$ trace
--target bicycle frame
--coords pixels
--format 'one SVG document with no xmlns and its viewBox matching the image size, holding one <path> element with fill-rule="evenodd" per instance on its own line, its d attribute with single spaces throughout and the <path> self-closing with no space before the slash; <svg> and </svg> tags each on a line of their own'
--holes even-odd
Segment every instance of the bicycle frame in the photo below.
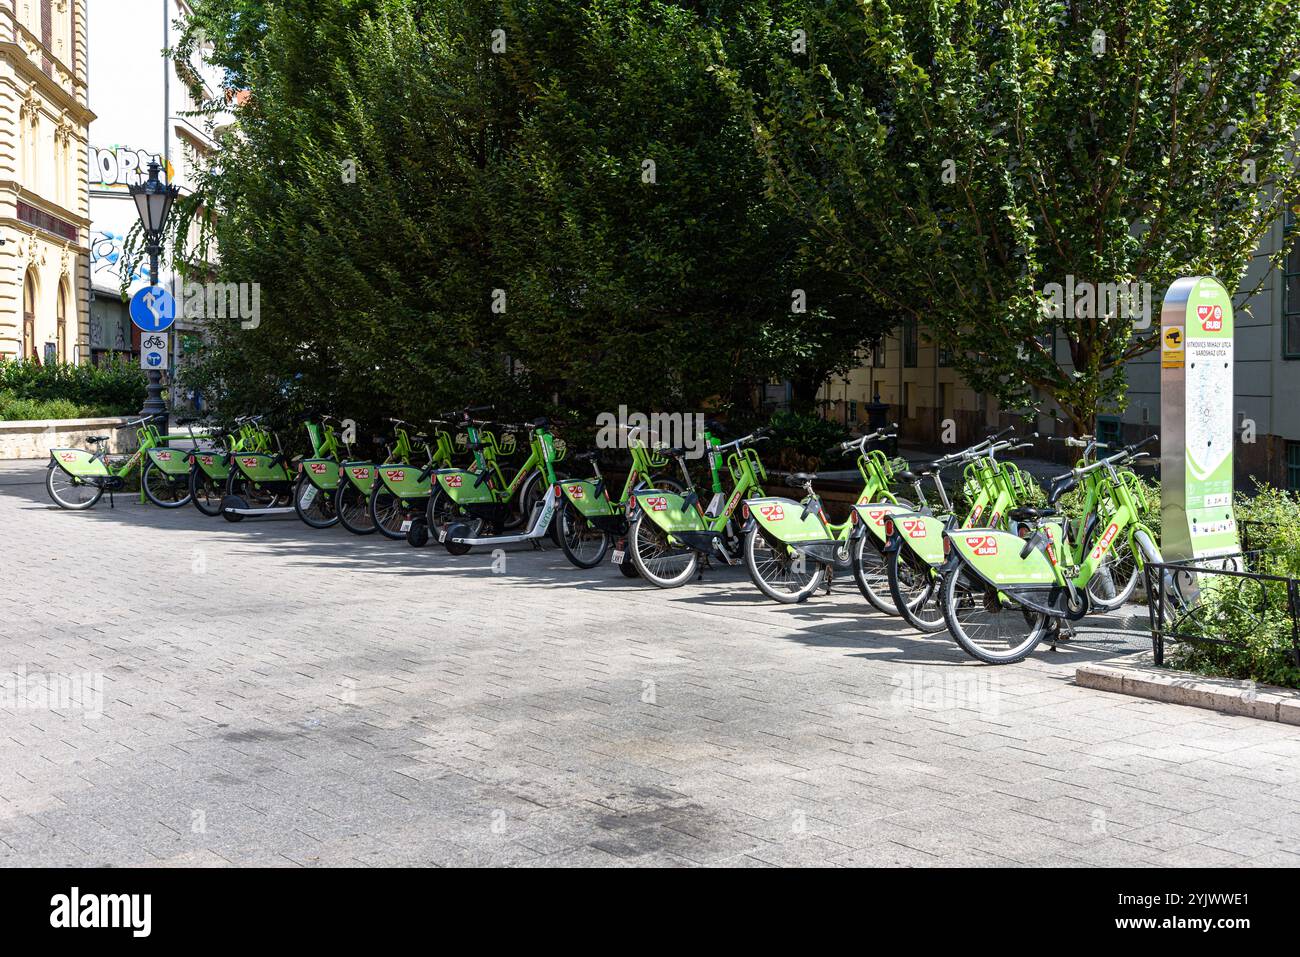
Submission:
<svg viewBox="0 0 1300 957">
<path fill-rule="evenodd" d="M 527 529 L 520 534 L 473 537 L 468 535 L 468 527 L 457 521 L 439 531 L 438 542 L 470 547 L 482 545 L 501 545 L 535 541 L 548 534 L 553 516 L 563 494 L 555 475 L 554 464 L 563 453 L 557 451 L 557 443 L 544 422 L 540 421 L 530 427 L 530 455 L 512 482 L 501 493 L 501 498 L 489 502 L 471 503 L 497 505 L 508 501 L 522 484 L 524 475 L 534 468 L 541 473 L 546 484 L 541 501 L 531 516 L 526 517 L 529 522 Z M 485 470 L 483 486 L 489 485 L 491 473 Z M 470 437 L 471 445 L 477 444 L 473 431 Z M 440 483 L 446 473 L 438 473 Z M 463 470 L 451 470 L 459 474 Z"/>
</svg>

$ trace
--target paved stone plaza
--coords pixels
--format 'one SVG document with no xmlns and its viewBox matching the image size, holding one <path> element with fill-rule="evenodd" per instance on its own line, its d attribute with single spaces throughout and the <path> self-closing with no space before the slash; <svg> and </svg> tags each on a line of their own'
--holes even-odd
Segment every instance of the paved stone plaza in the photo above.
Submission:
<svg viewBox="0 0 1300 957">
<path fill-rule="evenodd" d="M 1136 606 L 1017 667 L 976 666 L 945 635 L 923 638 L 869 610 L 849 582 L 796 608 L 764 602 L 739 568 L 715 570 L 704 583 L 665 593 L 625 579 L 610 567 L 579 573 L 558 552 L 511 551 L 496 573 L 490 553 L 453 558 L 440 549 L 308 528 L 294 518 L 238 523 L 143 507 L 125 497 L 78 515 L 49 506 L 39 463 L 0 463 L 0 676 L 31 691 L 50 679 L 90 675 L 88 696 L 64 710 L 10 698 L 0 709 L 0 863 L 8 865 L 1223 865 L 1300 864 L 1300 728 L 1076 688 L 1074 666 L 1134 649 L 1146 613 Z"/>
</svg>

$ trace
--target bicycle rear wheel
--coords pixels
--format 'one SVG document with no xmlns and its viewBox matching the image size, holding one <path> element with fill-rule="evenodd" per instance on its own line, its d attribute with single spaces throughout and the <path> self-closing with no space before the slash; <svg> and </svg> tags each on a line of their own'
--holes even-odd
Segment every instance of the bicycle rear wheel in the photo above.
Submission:
<svg viewBox="0 0 1300 957">
<path fill-rule="evenodd" d="M 992 664 L 1005 664 L 1017 662 L 1028 656 L 1048 633 L 1049 618 L 1045 614 L 1031 611 L 1000 596 L 996 590 L 960 567 L 947 574 L 942 585 L 942 601 L 945 620 L 959 646 L 974 658 Z"/>
<path fill-rule="evenodd" d="M 939 593 L 939 581 L 933 568 L 913 552 L 905 548 L 900 548 L 889 556 L 887 571 L 891 596 L 902 617 L 913 627 L 925 633 L 935 633 L 946 629 Z"/>
<path fill-rule="evenodd" d="M 104 490 L 102 486 L 90 484 L 81 479 L 73 477 L 59 467 L 51 465 L 47 470 L 46 488 L 49 495 L 56 505 L 66 510 L 84 510 L 93 507 L 102 497 Z"/>
<path fill-rule="evenodd" d="M 319 490 L 305 474 L 299 476 L 294 489 L 294 508 L 299 518 L 310 527 L 321 529 L 331 527 L 339 522 L 339 514 L 337 510 L 337 490 Z"/>
<path fill-rule="evenodd" d="M 1140 572 L 1127 537 L 1117 537 L 1099 567 L 1095 569 L 1087 584 L 1087 592 L 1097 610 L 1110 611 L 1120 607 L 1131 598 L 1136 588 Z"/>
<path fill-rule="evenodd" d="M 801 555 L 792 555 L 784 545 L 774 547 L 755 526 L 746 533 L 743 548 L 745 564 L 753 583 L 764 595 L 780 603 L 791 604 L 803 602 L 822 584 L 826 571 L 825 566 Z"/>
<path fill-rule="evenodd" d="M 639 511 L 630 523 L 628 535 L 628 549 L 636 569 L 645 580 L 661 588 L 678 587 L 690 579 L 696 572 L 699 562 L 699 554 L 692 549 L 678 547 L 671 544 L 666 533 L 651 521 L 645 521 L 643 513 Z"/>
<path fill-rule="evenodd" d="M 554 519 L 558 534 L 559 544 L 569 561 L 578 568 L 587 569 L 594 568 L 604 560 L 611 546 L 611 536 L 606 532 L 597 528 L 581 514 L 571 502 L 566 499 L 561 502 L 558 516 Z"/>
<path fill-rule="evenodd" d="M 147 459 L 144 464 L 141 476 L 141 484 L 147 499 L 156 506 L 169 509 L 178 508 L 188 504 L 190 500 L 188 477 L 182 478 L 169 475 L 156 466 L 152 459 Z"/>
<path fill-rule="evenodd" d="M 401 499 L 386 490 L 377 480 L 371 493 L 369 503 L 370 517 L 375 527 L 384 537 L 394 540 L 402 540 L 406 538 L 406 531 L 402 526 L 409 518 L 407 507 Z"/>
<path fill-rule="evenodd" d="M 340 488 L 336 507 L 341 525 L 353 534 L 362 535 L 372 534 L 376 529 L 370 514 L 368 497 L 355 485 L 350 481 L 346 481 Z"/>
<path fill-rule="evenodd" d="M 220 484 L 207 475 L 197 464 L 191 470 L 188 481 L 191 501 L 202 514 L 211 517 L 215 517 L 221 514 L 221 504 L 224 493 Z"/>
</svg>

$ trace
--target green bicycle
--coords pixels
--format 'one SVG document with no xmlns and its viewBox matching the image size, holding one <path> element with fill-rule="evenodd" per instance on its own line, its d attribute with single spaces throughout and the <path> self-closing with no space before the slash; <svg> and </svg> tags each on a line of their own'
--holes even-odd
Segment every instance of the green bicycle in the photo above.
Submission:
<svg viewBox="0 0 1300 957">
<path fill-rule="evenodd" d="M 189 489 L 192 502 L 198 511 L 210 518 L 221 514 L 221 504 L 230 475 L 230 457 L 233 453 L 249 451 L 265 452 L 269 450 L 271 439 L 270 433 L 260 427 L 261 415 L 236 418 L 234 429 L 221 430 L 212 435 L 213 448 L 195 449 L 190 455 Z"/>
<path fill-rule="evenodd" d="M 630 433 L 627 446 L 631 456 L 631 464 L 618 498 L 613 498 L 600 469 L 599 452 L 594 450 L 576 455 L 574 461 L 591 461 L 593 478 L 561 481 L 560 486 L 564 497 L 558 515 L 559 540 L 566 557 L 576 568 L 589 569 L 598 566 L 618 541 L 627 535 L 627 511 L 633 490 L 648 488 L 662 489 L 680 494 L 684 489 L 676 481 L 657 474 L 669 465 L 669 456 L 649 449 L 639 434 Z M 637 572 L 624 551 L 620 551 L 617 566 L 624 575 L 635 578 Z"/>
<path fill-rule="evenodd" d="M 395 426 L 396 444 L 387 461 L 376 468 L 368 505 L 371 523 L 383 536 L 395 540 L 409 539 L 409 534 L 416 522 L 423 523 L 432 491 L 431 472 L 453 466 L 453 446 L 450 434 L 443 427 L 448 423 L 438 420 L 431 421 L 432 434 L 417 433 L 412 437 L 406 429 L 410 424 L 398 419 L 390 419 Z M 412 461 L 418 452 L 426 459 L 422 466 Z"/>
<path fill-rule="evenodd" d="M 1007 429 L 965 450 L 949 454 L 914 472 L 904 473 L 903 480 L 913 483 L 919 504 L 917 510 L 891 515 L 885 525 L 885 543 L 881 551 L 885 558 L 888 587 L 894 606 L 908 623 L 921 632 L 934 633 L 946 627 L 938 600 L 939 568 L 944 562 L 943 541 L 947 530 L 973 527 L 977 515 L 986 514 L 1007 528 L 1004 517 L 1008 508 L 1033 495 L 1027 475 L 1009 463 L 997 462 L 999 452 L 1028 448 L 1032 444 L 1002 440 L 1014 429 Z M 943 481 L 944 471 L 962 465 L 969 504 L 964 517 L 955 513 Z M 924 495 L 923 482 L 928 477 L 933 482 L 941 509 L 937 515 Z"/>
<path fill-rule="evenodd" d="M 1146 561 L 1162 561 L 1151 530 L 1142 522 L 1143 504 L 1135 492 L 1136 476 L 1120 469 L 1146 454 L 1138 450 L 1158 438 L 1154 436 L 1114 454 L 1055 478 L 1050 485 L 1047 507 L 1016 506 L 1008 516 L 1026 526 L 1027 538 L 996 529 L 960 529 L 945 534 L 946 561 L 943 566 L 940 600 L 948 628 L 964 651 L 985 663 L 1002 664 L 1023 660 L 1046 636 L 1055 641 L 1063 622 L 1079 621 L 1093 609 L 1087 586 L 1116 541 L 1126 540 L 1140 570 Z M 1058 499 L 1097 472 L 1102 474 L 1097 486 L 1097 511 L 1107 519 L 1104 531 L 1093 540 L 1076 548 L 1067 534 L 1065 520 L 1054 507 Z"/>
<path fill-rule="evenodd" d="M 86 510 L 96 505 L 107 490 L 113 505 L 113 493 L 125 489 L 127 477 L 139 468 L 142 498 L 161 508 L 179 508 L 190 502 L 188 452 L 169 448 L 167 442 L 186 436 L 165 435 L 158 430 L 158 423 L 166 424 L 169 418 L 166 412 L 128 420 L 123 427 L 136 429 L 137 449 L 128 456 L 110 456 L 103 447 L 110 436 L 100 435 L 88 437 L 88 443 L 96 447 L 94 451 L 70 448 L 51 448 L 45 487 L 50 497 L 61 509 Z"/>
<path fill-rule="evenodd" d="M 744 500 L 743 557 L 752 582 L 765 596 L 782 603 L 802 603 L 824 584 L 829 593 L 835 568 L 851 565 L 850 545 L 866 546 L 851 536 L 858 513 L 852 509 L 844 522 L 831 523 L 812 484 L 818 477 L 810 473 L 792 473 L 787 479 L 802 486 L 806 496 L 800 501 L 782 497 L 757 497 Z M 867 450 L 867 444 L 893 437 L 887 428 L 836 445 L 828 453 L 858 451 L 857 465 L 864 484 L 855 502 L 860 505 L 912 507 L 898 500 L 889 489 L 893 466 L 881 450 Z"/>
<path fill-rule="evenodd" d="M 636 569 L 643 579 L 661 588 L 678 587 L 697 574 L 702 576 L 704 564 L 716 559 L 727 565 L 739 564 L 742 545 L 741 528 L 736 516 L 738 505 L 745 497 L 764 498 L 762 484 L 768 474 L 753 445 L 768 439 L 771 429 L 765 428 L 727 443 L 719 444 L 710 430 L 703 435 L 712 483 L 712 498 L 707 508 L 703 506 L 686 463 L 688 449 L 672 449 L 667 453 L 678 461 L 687 489 L 682 493 L 658 489 L 635 489 L 631 495 L 627 547 Z M 721 473 L 724 463 L 733 485 L 729 496 L 725 493 Z"/>
</svg>

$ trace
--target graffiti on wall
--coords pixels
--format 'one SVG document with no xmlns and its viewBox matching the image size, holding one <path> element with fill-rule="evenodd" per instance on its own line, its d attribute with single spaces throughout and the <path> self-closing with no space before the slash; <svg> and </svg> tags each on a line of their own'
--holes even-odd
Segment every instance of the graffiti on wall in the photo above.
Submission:
<svg viewBox="0 0 1300 957">
<path fill-rule="evenodd" d="M 89 151 L 89 184 L 92 189 L 104 189 L 126 191 L 127 187 L 143 182 L 147 177 L 148 165 L 152 160 L 164 165 L 160 154 L 119 145 L 100 147 L 90 146 Z M 174 168 L 168 162 L 165 166 L 166 177 L 169 182 L 174 176 Z"/>
<path fill-rule="evenodd" d="M 92 231 L 90 259 L 93 278 L 102 280 L 114 286 L 120 283 L 120 264 L 123 258 L 125 234 L 98 229 Z M 149 267 L 147 262 L 139 262 L 132 270 L 130 278 L 132 284 L 138 281 L 149 282 Z"/>
</svg>

